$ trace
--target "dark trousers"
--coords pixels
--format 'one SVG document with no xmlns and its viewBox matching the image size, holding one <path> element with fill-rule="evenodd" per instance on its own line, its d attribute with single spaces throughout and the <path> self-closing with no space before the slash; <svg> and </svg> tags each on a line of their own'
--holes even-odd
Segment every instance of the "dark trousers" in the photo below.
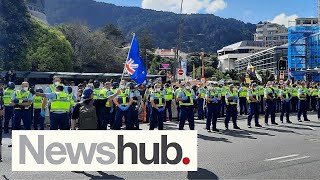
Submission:
<svg viewBox="0 0 320 180">
<path fill-rule="evenodd" d="M 257 103 L 250 103 L 249 106 L 249 112 L 248 121 L 248 125 L 251 126 L 251 122 L 254 115 L 255 122 L 255 126 L 259 125 L 259 105 L 261 104 Z"/>
<path fill-rule="evenodd" d="M 317 110 L 316 105 L 317 107 L 317 96 L 311 96 L 311 109 L 312 111 L 316 111 Z"/>
<path fill-rule="evenodd" d="M 13 130 L 20 130 L 21 126 L 21 120 L 23 121 L 24 129 L 25 130 L 31 130 L 31 110 L 29 109 L 27 110 L 14 110 L 13 123 Z"/>
<path fill-rule="evenodd" d="M 221 112 L 221 116 L 224 117 L 225 115 L 225 108 L 226 104 L 225 100 L 225 96 L 222 96 L 220 108 Z"/>
<path fill-rule="evenodd" d="M 57 129 L 64 130 L 70 130 L 69 119 L 69 114 L 67 113 L 59 113 L 61 114 L 52 112 L 50 114 L 50 130 L 59 130 Z"/>
<path fill-rule="evenodd" d="M 301 120 L 301 115 L 303 115 L 305 121 L 308 120 L 307 115 L 307 109 L 308 105 L 306 104 L 309 103 L 305 100 L 299 100 L 298 105 L 298 120 Z"/>
<path fill-rule="evenodd" d="M 308 112 L 310 109 L 310 96 L 307 96 L 306 100 L 307 98 L 307 103 L 306 106 Z"/>
<path fill-rule="evenodd" d="M 265 102 L 264 95 L 260 95 L 260 100 L 261 98 L 260 105 L 260 113 L 263 114 L 265 113 L 265 108 L 264 110 Z"/>
<path fill-rule="evenodd" d="M 225 127 L 228 128 L 228 125 L 231 118 L 232 118 L 233 126 L 236 127 L 237 127 L 237 105 L 227 105 L 226 108 L 226 114 L 225 123 Z"/>
<path fill-rule="evenodd" d="M 204 108 L 203 110 L 204 103 L 204 99 L 202 98 L 198 98 L 197 103 L 198 117 L 198 119 L 204 119 Z"/>
<path fill-rule="evenodd" d="M 146 105 L 146 122 L 149 123 L 150 121 L 151 116 L 152 112 L 152 107 L 150 102 L 147 102 Z"/>
<path fill-rule="evenodd" d="M 241 97 L 239 98 L 240 110 L 240 115 L 247 114 L 248 113 L 247 108 L 247 98 L 245 97 Z"/>
<path fill-rule="evenodd" d="M 115 105 L 114 107 L 113 105 L 113 113 L 112 111 L 109 123 L 111 128 L 113 128 L 113 125 L 115 121 L 116 109 Z"/>
<path fill-rule="evenodd" d="M 282 102 L 281 105 L 281 110 L 280 121 L 283 122 L 284 113 L 286 113 L 286 119 L 287 123 L 289 121 L 290 111 L 290 102 Z"/>
<path fill-rule="evenodd" d="M 3 128 L 4 132 L 8 132 L 9 128 L 9 124 L 10 120 L 13 120 L 14 110 L 13 111 L 13 106 L 5 106 L 4 113 L 5 113 L 4 116 L 4 126 Z M 12 127 L 13 129 L 13 124 Z"/>
<path fill-rule="evenodd" d="M 318 107 L 318 111 L 317 109 L 318 113 L 318 119 L 320 119 L 320 99 L 318 99 L 317 105 Z"/>
<path fill-rule="evenodd" d="M 271 115 L 271 123 L 274 124 L 275 122 L 276 104 L 275 106 L 276 102 L 276 100 L 270 101 L 272 100 L 266 100 L 266 106 L 265 119 L 265 123 L 269 123 L 268 122 L 269 115 Z"/>
<path fill-rule="evenodd" d="M 122 111 L 118 106 L 116 109 L 116 113 L 114 125 L 113 129 L 116 130 L 120 130 L 122 125 L 122 119 L 124 116 L 125 120 L 126 130 L 132 130 L 134 129 L 134 125 L 132 120 L 131 118 L 131 114 L 130 107 L 128 110 L 124 111 Z"/>
<path fill-rule="evenodd" d="M 172 121 L 172 100 L 168 101 L 166 101 L 165 114 L 164 121 L 168 120 L 167 119 L 167 111 L 169 115 L 169 121 Z"/>
<path fill-rule="evenodd" d="M 217 120 L 218 116 L 219 104 L 215 103 L 208 103 L 207 106 L 207 112 L 206 129 L 209 130 L 210 130 L 211 123 L 212 125 L 212 129 L 216 129 Z"/>
<path fill-rule="evenodd" d="M 180 110 L 180 106 L 181 105 L 177 104 L 177 121 L 181 120 L 180 119 L 180 112 L 181 108 Z"/>
<path fill-rule="evenodd" d="M 276 106 L 276 110 L 277 114 L 279 111 L 280 113 L 281 107 L 282 102 L 280 98 L 278 96 Z"/>
<path fill-rule="evenodd" d="M 113 111 L 111 114 L 110 110 L 111 112 L 111 107 L 106 107 L 105 120 L 102 127 L 103 130 L 107 130 L 107 127 L 109 123 L 112 128 L 113 123 L 112 116 Z"/>
<path fill-rule="evenodd" d="M 136 107 L 138 106 L 134 104 L 131 106 L 130 105 L 131 114 L 131 118 L 134 124 L 134 129 L 139 129 L 139 118 L 138 109 Z"/>
<path fill-rule="evenodd" d="M 106 129 L 107 125 L 106 118 L 106 107 L 102 107 L 102 108 L 97 109 L 97 114 L 98 120 L 97 125 L 97 129 L 100 130 Z"/>
<path fill-rule="evenodd" d="M 149 130 L 154 130 L 157 126 L 159 130 L 163 130 L 163 126 L 164 114 L 166 112 L 159 112 L 157 109 L 153 108 L 152 109 L 152 117 L 150 121 L 150 125 Z"/>
<path fill-rule="evenodd" d="M 292 112 L 297 112 L 298 106 L 298 97 L 292 97 L 291 102 L 292 108 Z"/>
<path fill-rule="evenodd" d="M 189 126 L 190 130 L 194 130 L 195 127 L 194 122 L 193 106 L 181 106 L 180 109 L 180 115 L 179 126 L 179 130 L 183 130 L 184 128 L 184 126 L 187 119 L 189 123 Z"/>
<path fill-rule="evenodd" d="M 44 122 L 45 118 L 40 115 L 41 111 L 41 109 L 34 109 L 34 115 L 33 124 L 34 130 L 40 130 L 44 130 Z M 40 129 L 38 127 L 39 124 Z"/>
</svg>

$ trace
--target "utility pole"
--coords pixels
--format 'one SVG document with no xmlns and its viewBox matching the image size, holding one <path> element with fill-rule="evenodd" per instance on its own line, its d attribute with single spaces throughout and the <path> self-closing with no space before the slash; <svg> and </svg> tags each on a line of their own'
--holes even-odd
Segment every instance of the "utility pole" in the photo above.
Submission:
<svg viewBox="0 0 320 180">
<path fill-rule="evenodd" d="M 202 77 L 200 78 L 204 78 L 205 76 L 205 72 L 204 59 L 204 50 L 202 47 L 201 51 L 202 50 L 201 54 L 202 60 Z"/>
<path fill-rule="evenodd" d="M 174 74 L 175 79 L 177 79 L 178 75 L 177 77 L 177 69 L 180 68 L 181 68 L 180 55 L 181 46 L 181 42 L 182 36 L 181 38 L 182 32 L 182 20 L 183 4 L 184 0 L 181 0 L 180 15 L 180 22 L 178 26 L 178 38 L 176 51 L 175 56 L 175 64 L 174 62 L 175 67 L 173 68 Z"/>
</svg>

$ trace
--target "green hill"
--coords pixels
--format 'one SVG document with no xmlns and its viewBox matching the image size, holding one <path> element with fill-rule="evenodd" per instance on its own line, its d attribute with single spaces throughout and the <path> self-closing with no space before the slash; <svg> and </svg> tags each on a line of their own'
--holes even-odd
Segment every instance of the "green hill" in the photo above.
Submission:
<svg viewBox="0 0 320 180">
<path fill-rule="evenodd" d="M 128 41 L 131 33 L 134 32 L 139 36 L 144 32 L 148 32 L 154 38 L 154 47 L 167 48 L 177 47 L 177 33 L 178 25 L 182 15 L 183 21 L 183 33 L 182 42 L 183 40 L 182 48 L 186 51 L 200 51 L 201 48 L 205 48 L 205 51 L 215 52 L 224 46 L 243 40 L 249 40 L 253 39 L 253 34 L 255 30 L 255 25 L 249 23 L 247 24 L 241 21 L 234 19 L 226 19 L 214 15 L 204 14 L 180 15 L 174 13 L 150 10 L 134 7 L 121 7 L 111 4 L 96 2 L 92 0 L 46 0 L 46 5 L 47 17 L 50 24 L 57 24 L 69 22 L 80 22 L 86 24 L 92 28 L 96 29 L 110 23 L 117 25 L 124 33 Z M 195 34 L 205 34 L 205 36 L 195 36 Z"/>
</svg>

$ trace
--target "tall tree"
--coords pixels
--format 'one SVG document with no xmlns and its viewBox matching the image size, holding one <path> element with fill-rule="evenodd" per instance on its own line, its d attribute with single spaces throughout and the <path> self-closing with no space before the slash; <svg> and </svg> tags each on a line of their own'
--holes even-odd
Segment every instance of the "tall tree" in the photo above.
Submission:
<svg viewBox="0 0 320 180">
<path fill-rule="evenodd" d="M 100 30 L 105 34 L 106 38 L 107 39 L 108 39 L 112 41 L 118 46 L 122 46 L 124 43 L 124 37 L 122 32 L 118 27 L 113 24 L 108 24 L 106 25 Z"/>
</svg>

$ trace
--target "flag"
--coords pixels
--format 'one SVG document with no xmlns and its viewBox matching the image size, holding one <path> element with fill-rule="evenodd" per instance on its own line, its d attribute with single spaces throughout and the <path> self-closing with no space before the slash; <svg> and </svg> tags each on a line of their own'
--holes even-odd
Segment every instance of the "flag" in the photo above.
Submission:
<svg viewBox="0 0 320 180">
<path fill-rule="evenodd" d="M 137 40 L 136 36 L 134 36 L 132 42 L 131 47 L 129 51 L 127 60 L 125 64 L 125 69 L 128 75 L 138 84 L 142 84 L 146 79 L 147 74 L 146 67 L 146 66 L 140 55 L 139 48 L 138 40 Z"/>
</svg>

